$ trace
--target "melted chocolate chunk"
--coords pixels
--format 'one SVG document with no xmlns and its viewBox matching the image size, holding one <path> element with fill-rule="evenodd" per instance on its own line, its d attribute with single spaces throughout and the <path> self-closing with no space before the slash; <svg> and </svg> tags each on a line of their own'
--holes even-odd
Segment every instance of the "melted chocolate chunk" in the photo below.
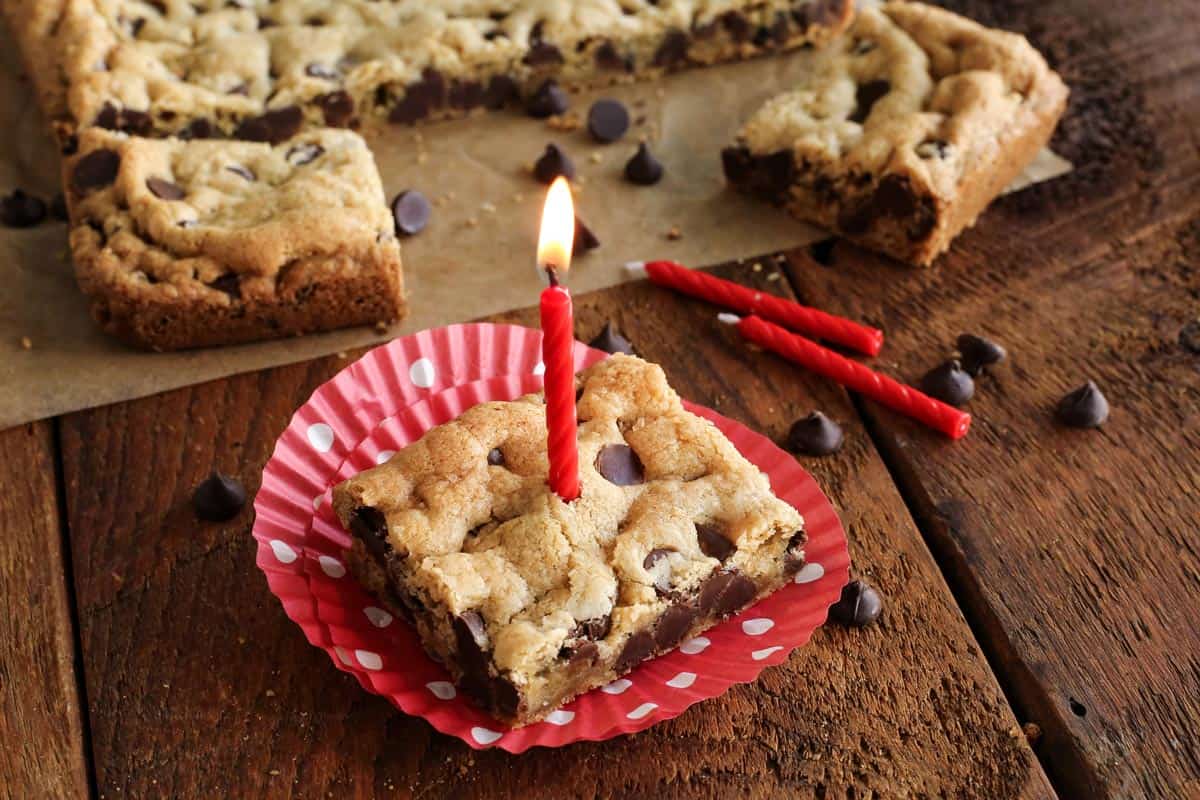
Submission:
<svg viewBox="0 0 1200 800">
<path fill-rule="evenodd" d="M 575 231 L 573 240 L 572 251 L 572 256 L 579 256 L 598 248 L 601 244 L 599 239 L 583 221 L 579 216 L 575 216 Z"/>
<path fill-rule="evenodd" d="M 27 228 L 37 225 L 45 219 L 47 212 L 47 208 L 45 202 L 36 196 L 30 195 L 19 189 L 14 189 L 12 193 L 0 199 L 0 224 L 14 228 Z"/>
<path fill-rule="evenodd" d="M 485 623 L 481 615 L 476 610 L 469 610 L 454 618 L 452 623 L 460 665 L 466 670 L 486 672 L 488 664 L 487 649 L 488 642 Z"/>
<path fill-rule="evenodd" d="M 563 57 L 558 47 L 543 40 L 544 20 L 539 20 L 531 29 L 529 37 L 530 47 L 523 59 L 523 63 L 532 66 L 556 65 L 564 63 Z"/>
<path fill-rule="evenodd" d="M 589 641 L 585 641 L 574 647 L 565 647 L 560 649 L 559 657 L 569 659 L 570 666 L 574 668 L 587 664 L 593 664 L 598 657 L 599 653 L 598 646 L 593 642 Z"/>
<path fill-rule="evenodd" d="M 655 626 L 653 634 L 655 645 L 658 650 L 667 650 L 676 646 L 683 638 L 697 619 L 698 615 L 697 609 L 689 604 L 671 606 L 661 616 Z"/>
<path fill-rule="evenodd" d="M 648 553 L 643 562 L 643 567 L 646 571 L 650 571 L 661 561 L 666 558 L 672 553 L 677 551 L 667 548 L 654 548 Z"/>
<path fill-rule="evenodd" d="M 450 87 L 448 97 L 448 105 L 452 108 L 460 110 L 468 110 L 476 108 L 483 104 L 485 94 L 483 86 L 478 81 L 461 81 L 455 80 Z"/>
<path fill-rule="evenodd" d="M 595 140 L 604 143 L 609 143 L 617 141 L 628 131 L 630 124 L 630 116 L 625 106 L 617 100 L 611 99 L 602 99 L 595 102 L 588 111 L 587 125 L 588 131 Z"/>
<path fill-rule="evenodd" d="M 498 75 L 491 78 L 483 94 L 482 102 L 485 107 L 491 110 L 501 109 L 519 98 L 519 88 L 513 79 L 504 75 Z"/>
<path fill-rule="evenodd" d="M 877 621 L 882 609 L 881 597 L 875 589 L 862 580 L 853 580 L 843 587 L 839 600 L 829 608 L 829 618 L 842 625 L 850 627 L 863 627 Z"/>
<path fill-rule="evenodd" d="M 919 241 L 927 237 L 936 225 L 936 212 L 932 201 L 929 197 L 916 195 L 907 176 L 889 175 L 881 180 L 873 193 L 855 205 L 851 205 L 842 209 L 838 216 L 838 227 L 850 235 L 866 233 L 879 217 L 906 218 L 910 220 L 906 233 L 910 240 Z"/>
<path fill-rule="evenodd" d="M 564 113 L 569 107 L 569 98 L 566 92 L 552 79 L 547 79 L 530 96 L 526 103 L 526 111 L 529 116 L 542 119 Z"/>
<path fill-rule="evenodd" d="M 612 42 L 606 41 L 595 50 L 594 57 L 597 66 L 602 69 L 614 71 L 632 71 L 634 67 L 634 59 L 630 56 L 622 56 Z"/>
<path fill-rule="evenodd" d="M 787 574 L 793 574 L 799 571 L 805 565 L 804 546 L 807 540 L 806 534 L 802 531 L 798 531 L 791 536 L 788 542 L 784 555 L 784 572 Z"/>
<path fill-rule="evenodd" d="M 635 184 L 644 186 L 653 185 L 660 181 L 664 172 L 663 166 L 650 152 L 645 142 L 641 142 L 636 153 L 625 165 L 624 174 L 627 180 Z"/>
<path fill-rule="evenodd" d="M 961 357 L 963 368 L 973 377 L 978 376 L 988 367 L 1001 362 L 1005 359 L 1007 354 L 1005 348 L 999 344 L 991 340 L 971 334 L 964 333 L 957 338 L 957 347 Z"/>
<path fill-rule="evenodd" d="M 845 437 L 840 426 L 820 411 L 815 411 L 795 422 L 789 432 L 787 442 L 788 449 L 794 452 L 812 456 L 825 456 L 835 453 L 841 449 Z"/>
<path fill-rule="evenodd" d="M 782 202 L 795 178 L 795 165 L 791 151 L 783 150 L 764 156 L 754 156 L 746 147 L 731 147 L 722 150 L 722 163 L 726 177 L 731 184 L 776 203 Z"/>
<path fill-rule="evenodd" d="M 285 157 L 288 162 L 294 166 L 302 166 L 311 163 L 324 154 L 325 150 L 322 146 L 312 143 L 305 143 L 289 148 Z"/>
<path fill-rule="evenodd" d="M 674 29 L 668 31 L 655 53 L 652 62 L 654 66 L 670 68 L 676 66 L 686 59 L 690 39 L 683 30 Z"/>
<path fill-rule="evenodd" d="M 608 444 L 601 448 L 595 460 L 595 467 L 601 475 L 615 485 L 622 486 L 638 485 L 645 482 L 644 467 L 636 452 L 629 446 L 625 444 Z"/>
<path fill-rule="evenodd" d="M 487 464 L 494 466 L 500 466 L 505 464 L 505 459 L 502 451 L 498 447 L 490 450 L 487 456 Z"/>
<path fill-rule="evenodd" d="M 536 180 L 544 184 L 551 184 L 558 176 L 565 176 L 569 181 L 575 178 L 576 172 L 572 160 L 555 143 L 547 144 L 545 151 L 535 164 L 533 173 Z"/>
<path fill-rule="evenodd" d="M 628 639 L 616 661 L 614 668 L 617 675 L 624 674 L 655 652 L 655 642 L 654 637 L 649 631 L 641 631 L 634 634 Z"/>
<path fill-rule="evenodd" d="M 350 122 L 354 115 L 355 107 L 353 99 L 349 93 L 343 90 L 336 91 L 319 95 L 313 100 L 322 113 L 326 125 L 333 127 L 344 127 Z"/>
<path fill-rule="evenodd" d="M 1085 428 L 1099 427 L 1107 420 L 1110 410 L 1108 402 L 1095 383 L 1090 380 L 1083 385 L 1070 392 L 1061 399 L 1057 407 L 1057 416 L 1062 423 L 1072 427 Z"/>
<path fill-rule="evenodd" d="M 179 138 L 185 140 L 205 139 L 216 138 L 218 131 L 211 121 L 205 118 L 198 118 L 190 121 L 178 134 Z"/>
<path fill-rule="evenodd" d="M 73 169 L 71 180 L 71 187 L 78 195 L 85 195 L 95 190 L 111 185 L 116 178 L 120 165 L 120 156 L 113 150 L 102 149 L 93 151 L 82 157 L 76 163 Z"/>
<path fill-rule="evenodd" d="M 422 79 L 409 85 L 403 99 L 395 105 L 389 114 L 389 121 L 395 123 L 412 123 L 425 118 L 435 109 L 444 106 L 446 101 L 446 82 L 441 73 L 431 67 L 422 71 Z"/>
<path fill-rule="evenodd" d="M 212 288 L 222 292 L 234 299 L 241 299 L 241 283 L 239 275 L 233 272 L 222 275 L 207 285 Z M 186 225 L 185 227 L 190 227 L 190 225 Z"/>
<path fill-rule="evenodd" d="M 431 216 L 431 205 L 421 192 L 414 190 L 407 190 L 399 193 L 392 202 L 392 211 L 395 224 L 395 229 L 398 235 L 415 235 L 425 228 Z"/>
<path fill-rule="evenodd" d="M 856 90 L 856 107 L 849 117 L 850 121 L 862 124 L 868 117 L 875 103 L 890 92 L 890 83 L 885 80 L 872 80 L 867 83 L 859 85 Z"/>
<path fill-rule="evenodd" d="M 707 556 L 715 558 L 723 563 L 736 551 L 736 544 L 728 539 L 724 534 L 721 526 L 714 523 L 697 523 L 695 527 L 698 541 L 701 551 Z"/>
<path fill-rule="evenodd" d="M 149 191 L 161 200 L 174 201 L 182 200 L 186 195 L 186 191 L 178 185 L 170 181 L 156 177 L 151 177 L 146 180 L 146 185 Z"/>
<path fill-rule="evenodd" d="M 245 505 L 247 497 L 244 486 L 236 478 L 213 471 L 210 476 L 198 485 L 192 496 L 192 504 L 197 517 L 206 521 L 227 521 L 238 515 Z"/>
<path fill-rule="evenodd" d="M 49 207 L 50 215 L 56 220 L 65 222 L 69 220 L 69 213 L 64 194 L 60 192 L 53 197 Z"/>
<path fill-rule="evenodd" d="M 920 387 L 923 392 L 952 406 L 962 406 L 971 399 L 975 390 L 974 381 L 957 360 L 949 360 L 929 371 L 920 381 Z"/>
<path fill-rule="evenodd" d="M 607 321 L 601 332 L 588 343 L 590 347 L 612 354 L 620 353 L 628 355 L 635 355 L 632 343 L 618 332 L 611 321 Z"/>
<path fill-rule="evenodd" d="M 757 592 L 754 583 L 740 573 L 732 570 L 721 570 L 716 572 L 701 585 L 699 596 L 699 607 L 701 612 L 710 616 L 725 616 L 744 607 L 754 598 Z"/>
<path fill-rule="evenodd" d="M 303 123 L 303 114 L 299 106 L 294 105 L 265 112 L 260 116 L 246 119 L 239 125 L 235 133 L 236 138 L 250 141 L 265 142 L 275 145 L 287 140 L 299 131 Z"/>
<path fill-rule="evenodd" d="M 752 37 L 753 29 L 746 17 L 740 12 L 731 10 L 724 13 L 720 16 L 719 21 L 733 41 L 740 43 L 747 41 Z"/>
<path fill-rule="evenodd" d="M 376 559 L 381 561 L 392 549 L 387 537 L 387 524 L 383 513 L 377 509 L 367 506 L 360 506 L 352 512 L 350 522 L 350 529 L 353 534 L 362 541 L 369 551 Z"/>
</svg>

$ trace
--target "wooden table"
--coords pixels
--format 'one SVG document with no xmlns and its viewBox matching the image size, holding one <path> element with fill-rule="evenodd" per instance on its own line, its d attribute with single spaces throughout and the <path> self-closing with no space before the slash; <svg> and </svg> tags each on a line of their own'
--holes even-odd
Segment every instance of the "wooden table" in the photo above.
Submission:
<svg viewBox="0 0 1200 800">
<path fill-rule="evenodd" d="M 954 4 L 977 19 L 1026 32 L 1064 75 L 1074 94 L 1053 146 L 1078 166 L 1072 175 L 1000 200 L 933 270 L 910 271 L 847 245 L 755 258 L 717 269 L 726 276 L 880 325 L 889 333 L 881 367 L 910 380 L 948 354 L 959 331 L 988 334 L 1008 345 L 1011 360 L 982 381 L 970 408 L 976 421 L 968 439 L 956 444 L 742 344 L 713 323 L 713 309 L 640 283 L 580 298 L 578 333 L 585 340 L 612 318 L 645 356 L 661 363 L 682 393 L 779 440 L 796 417 L 820 408 L 846 426 L 848 444 L 838 456 L 804 461 L 842 512 L 857 572 L 880 587 L 887 605 L 879 626 L 851 631 L 831 626 L 761 679 L 634 737 L 525 754 L 477 753 L 360 689 L 288 621 L 254 565 L 250 509 L 228 524 L 198 524 L 189 507 L 190 490 L 214 467 L 238 475 L 252 491 L 279 432 L 312 390 L 348 363 L 337 357 L 237 377 L 0 432 L 0 697 L 0 795 L 7 797 L 692 797 L 1200 797 L 1200 319 L 1200 8 L 1194 1 L 1155 8 L 1093 0 L 1008 4 L 964 1 Z M 1096 379 L 1113 403 L 1112 419 L 1099 431 L 1072 431 L 1055 425 L 1050 410 L 1066 389 Z M 536 318 L 528 309 L 499 318 L 529 324 Z"/>
</svg>

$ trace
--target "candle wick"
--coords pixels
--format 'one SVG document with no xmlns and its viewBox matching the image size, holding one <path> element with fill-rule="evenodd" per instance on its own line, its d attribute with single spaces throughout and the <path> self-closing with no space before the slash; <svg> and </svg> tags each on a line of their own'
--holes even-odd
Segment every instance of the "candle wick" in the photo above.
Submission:
<svg viewBox="0 0 1200 800">
<path fill-rule="evenodd" d="M 552 265 L 546 265 L 545 268 L 550 286 L 555 287 L 559 286 L 560 282 L 558 277 L 556 268 Z"/>
</svg>

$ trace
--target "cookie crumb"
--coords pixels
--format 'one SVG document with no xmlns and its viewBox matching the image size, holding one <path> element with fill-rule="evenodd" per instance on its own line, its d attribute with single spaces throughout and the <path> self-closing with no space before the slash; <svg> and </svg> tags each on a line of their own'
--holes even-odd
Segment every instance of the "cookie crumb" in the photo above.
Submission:
<svg viewBox="0 0 1200 800">
<path fill-rule="evenodd" d="M 23 349 L 28 351 L 32 349 L 33 345 L 31 338 L 27 336 L 23 336 L 20 340 L 20 344 Z"/>
<path fill-rule="evenodd" d="M 381 321 L 377 321 L 374 325 L 375 332 L 380 334 L 385 333 L 388 329 L 388 323 Z"/>
<path fill-rule="evenodd" d="M 589 161 L 594 164 L 600 164 L 603 158 L 601 151 L 593 151 L 589 156 Z"/>
<path fill-rule="evenodd" d="M 778 272 L 774 272 L 769 275 L 766 278 L 767 281 L 772 282 L 780 280 L 782 278 L 782 274 Z"/>
<path fill-rule="evenodd" d="M 489 201 L 485 201 L 480 205 L 480 210 L 486 213 L 494 213 L 498 210 L 495 204 Z"/>
<path fill-rule="evenodd" d="M 582 127 L 582 120 L 576 112 L 568 112 L 552 116 L 547 119 L 546 123 L 549 128 L 556 131 L 565 132 L 572 132 L 577 130 Z"/>
<path fill-rule="evenodd" d="M 472 228 L 476 228 L 479 224 L 479 220 L 475 217 L 469 217 L 464 223 L 466 227 Z"/>
<path fill-rule="evenodd" d="M 668 240 L 675 241 L 681 239 L 683 235 L 678 226 L 673 226 L 666 232 L 666 237 Z"/>
<path fill-rule="evenodd" d="M 1031 746 L 1036 745 L 1040 740 L 1042 733 L 1040 726 L 1033 722 L 1026 722 L 1022 727 L 1023 733 Z"/>
<path fill-rule="evenodd" d="M 757 273 L 762 271 L 763 265 L 759 262 L 753 263 L 751 268 L 753 272 Z"/>
</svg>

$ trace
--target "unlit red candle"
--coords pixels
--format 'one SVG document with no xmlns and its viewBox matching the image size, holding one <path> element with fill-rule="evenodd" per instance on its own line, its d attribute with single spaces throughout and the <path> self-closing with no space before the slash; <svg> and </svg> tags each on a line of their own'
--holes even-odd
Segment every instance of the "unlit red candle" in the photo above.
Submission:
<svg viewBox="0 0 1200 800">
<path fill-rule="evenodd" d="M 654 283 L 744 314 L 753 314 L 776 323 L 794 331 L 840 345 L 871 356 L 879 355 L 884 339 L 882 331 L 799 303 L 772 295 L 669 261 L 651 261 L 643 265 L 646 276 Z"/>
<path fill-rule="evenodd" d="M 968 431 L 972 420 L 969 414 L 940 401 L 768 321 L 753 315 L 739 319 L 735 316 L 722 314 L 721 321 L 736 325 L 738 332 L 747 340 L 834 381 L 845 387 L 926 425 L 954 439 L 961 439 Z"/>
</svg>

